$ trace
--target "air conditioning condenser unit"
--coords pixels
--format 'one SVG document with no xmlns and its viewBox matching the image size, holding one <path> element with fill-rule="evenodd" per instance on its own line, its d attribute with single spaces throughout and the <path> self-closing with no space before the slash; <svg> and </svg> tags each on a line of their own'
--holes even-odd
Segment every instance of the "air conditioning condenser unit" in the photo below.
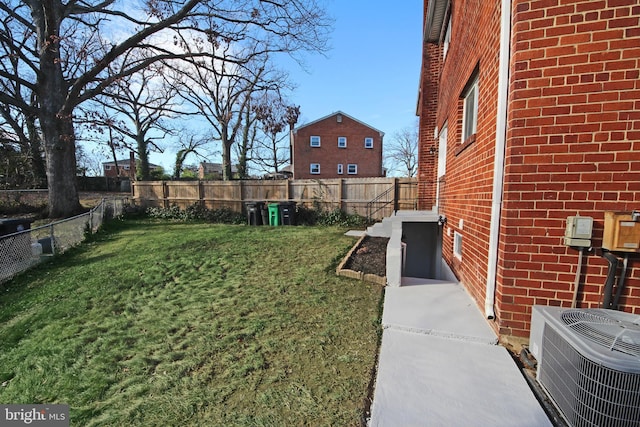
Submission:
<svg viewBox="0 0 640 427">
<path fill-rule="evenodd" d="M 533 306 L 530 347 L 538 362 L 536 379 L 553 402 L 567 423 L 573 427 L 633 427 L 640 426 L 640 316 L 607 309 L 570 309 L 557 307 Z"/>
</svg>

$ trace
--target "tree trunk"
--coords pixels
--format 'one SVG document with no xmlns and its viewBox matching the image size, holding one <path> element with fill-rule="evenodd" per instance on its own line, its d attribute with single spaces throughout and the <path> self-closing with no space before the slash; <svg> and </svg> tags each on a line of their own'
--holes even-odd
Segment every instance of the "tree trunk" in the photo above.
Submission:
<svg viewBox="0 0 640 427">
<path fill-rule="evenodd" d="M 138 157 L 140 165 L 139 174 L 140 180 L 145 181 L 150 180 L 150 171 L 148 155 L 148 146 L 146 140 L 145 135 L 138 132 L 137 141 Z"/>
<path fill-rule="evenodd" d="M 228 181 L 232 179 L 231 155 L 232 142 L 231 142 L 223 138 L 223 151 L 222 155 L 223 165 L 223 180 Z"/>
<path fill-rule="evenodd" d="M 82 208 L 79 202 L 76 180 L 75 135 L 72 118 L 73 107 L 65 106 L 66 97 L 68 90 L 61 66 L 59 28 L 64 10 L 60 2 L 55 2 L 43 17 L 34 12 L 34 18 L 45 20 L 37 25 L 39 31 L 38 40 L 40 55 L 40 69 L 37 88 L 40 105 L 40 123 L 42 131 L 46 156 L 46 170 L 48 182 L 49 217 L 54 218 L 68 217 L 78 213 Z"/>
<path fill-rule="evenodd" d="M 44 114 L 40 121 L 45 142 L 46 161 L 46 168 L 48 183 L 49 218 L 62 218 L 72 216 L 82 211 L 77 190 L 76 179 L 75 137 L 72 121 L 70 120 Z"/>
</svg>

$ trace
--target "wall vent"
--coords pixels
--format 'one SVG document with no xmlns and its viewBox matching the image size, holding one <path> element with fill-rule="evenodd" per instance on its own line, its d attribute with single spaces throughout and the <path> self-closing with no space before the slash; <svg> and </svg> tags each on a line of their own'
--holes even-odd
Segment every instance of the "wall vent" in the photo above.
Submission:
<svg viewBox="0 0 640 427">
<path fill-rule="evenodd" d="M 640 316 L 608 309 L 565 309 L 557 307 L 533 306 L 531 344 L 538 347 L 537 352 L 538 363 L 537 380 L 570 426 L 579 427 L 620 426 L 627 427 L 640 425 Z"/>
</svg>

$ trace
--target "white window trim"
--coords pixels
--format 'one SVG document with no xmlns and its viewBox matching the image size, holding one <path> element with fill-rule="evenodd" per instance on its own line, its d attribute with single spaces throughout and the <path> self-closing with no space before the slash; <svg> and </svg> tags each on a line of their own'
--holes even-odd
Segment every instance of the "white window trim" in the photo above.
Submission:
<svg viewBox="0 0 640 427">
<path fill-rule="evenodd" d="M 478 107 L 478 100 L 479 96 L 478 85 L 478 77 L 476 76 L 465 94 L 463 102 L 463 111 L 462 134 L 462 142 L 465 142 L 468 138 L 476 133 L 477 129 Z M 468 126 L 470 123 L 471 127 L 468 132 Z M 472 107 L 472 111 L 468 110 Z M 469 117 L 470 113 L 472 117 Z"/>
<path fill-rule="evenodd" d="M 320 163 L 311 163 L 310 166 L 310 174 L 320 174 Z"/>
<path fill-rule="evenodd" d="M 457 259 L 462 260 L 463 242 L 463 236 L 460 232 L 454 231 L 453 246 L 453 253 L 454 255 Z"/>
<path fill-rule="evenodd" d="M 344 174 L 344 165 L 342 164 L 338 164 L 337 167 L 337 174 L 341 175 Z"/>
<path fill-rule="evenodd" d="M 438 152 L 437 173 L 437 177 L 440 178 L 445 175 L 446 171 L 446 161 L 447 147 L 448 129 L 448 125 L 446 121 L 440 132 L 438 140 Z"/>
<path fill-rule="evenodd" d="M 374 144 L 374 142 L 373 138 L 369 137 L 366 137 L 364 140 L 364 147 L 368 149 L 372 149 Z"/>
<path fill-rule="evenodd" d="M 320 147 L 321 145 L 321 137 L 316 135 L 312 135 L 311 137 L 310 135 L 310 146 L 313 147 Z M 314 138 L 317 138 L 317 143 L 314 142 Z"/>
<path fill-rule="evenodd" d="M 348 164 L 347 167 L 347 174 L 352 175 L 357 175 L 357 164 Z"/>
<path fill-rule="evenodd" d="M 345 137 L 338 137 L 338 148 L 347 148 L 347 138 Z"/>
<path fill-rule="evenodd" d="M 447 21 L 447 26 L 445 32 L 443 43 L 443 62 L 446 57 L 447 53 L 448 52 L 451 40 L 451 17 L 450 15 Z"/>
</svg>

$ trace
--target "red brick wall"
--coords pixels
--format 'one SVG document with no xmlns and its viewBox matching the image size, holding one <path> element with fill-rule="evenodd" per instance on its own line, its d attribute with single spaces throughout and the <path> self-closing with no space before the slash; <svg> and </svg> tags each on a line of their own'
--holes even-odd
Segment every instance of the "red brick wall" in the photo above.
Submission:
<svg viewBox="0 0 640 427">
<path fill-rule="evenodd" d="M 120 171 L 120 176 L 123 177 L 131 177 L 133 172 L 129 169 L 125 169 L 125 165 L 128 166 L 129 164 L 128 162 L 124 162 L 124 164 L 118 163 L 118 168 Z M 117 177 L 118 175 L 117 170 L 115 167 L 115 165 L 111 165 L 110 169 L 106 169 L 103 165 L 103 168 L 104 176 L 109 177 Z"/>
<path fill-rule="evenodd" d="M 419 126 L 418 167 L 417 175 L 418 181 L 418 210 L 431 210 L 435 204 L 436 192 L 436 173 L 438 140 L 434 136 L 436 124 L 435 120 L 437 111 L 438 87 L 441 65 L 441 48 L 433 44 L 425 44 L 422 62 L 422 72 L 420 84 L 419 102 L 418 106 Z"/>
<path fill-rule="evenodd" d="M 324 178 L 377 177 L 383 176 L 382 171 L 382 151 L 383 137 L 379 132 L 347 116 L 342 115 L 342 122 L 338 124 L 336 114 L 314 123 L 294 130 L 293 171 L 295 179 Z M 310 139 L 312 135 L 321 137 L 321 147 L 310 147 Z M 319 163 L 321 167 L 320 174 L 310 174 L 310 163 Z M 351 175 L 347 173 L 347 164 L 357 164 L 357 175 Z M 364 144 L 365 137 L 371 137 L 374 141 L 372 149 L 365 149 Z M 338 148 L 338 137 L 347 137 L 347 148 Z M 337 175 L 337 164 L 343 164 L 343 175 Z"/>
<path fill-rule="evenodd" d="M 451 42 L 446 57 L 442 62 L 442 48 L 426 43 L 423 61 L 421 115 L 420 180 L 435 179 L 433 164 L 437 159 L 437 154 L 430 157 L 425 153 L 431 145 L 439 146 L 434 138 L 434 126 L 441 130 L 446 121 L 448 130 L 446 175 L 441 185 L 439 206 L 440 213 L 447 217 L 443 242 L 443 256 L 458 278 L 468 289 L 479 305 L 483 307 L 486 283 L 495 137 L 498 64 L 500 2 L 452 1 L 452 15 Z M 477 68 L 478 75 L 479 99 L 476 141 L 462 149 L 462 100 L 466 86 Z M 463 253 L 461 261 L 453 255 L 453 238 L 455 231 L 463 235 Z M 430 197 L 427 191 L 421 197 Z M 433 64 L 437 64 L 439 69 L 434 69 Z"/>
<path fill-rule="evenodd" d="M 579 251 L 563 246 L 562 240 L 567 216 L 579 215 L 594 217 L 594 248 L 599 248 L 602 240 L 604 211 L 629 211 L 640 208 L 640 22 L 640 3 L 636 0 L 617 0 L 545 1 L 515 0 L 513 4 L 513 22 L 508 141 L 504 204 L 497 304 L 501 333 L 527 336 L 532 304 L 570 306 Z M 580 307 L 596 307 L 600 303 L 607 267 L 598 250 L 585 256 L 586 265 L 578 301 Z M 640 255 L 632 255 L 623 303 L 624 310 L 640 314 Z"/>
<path fill-rule="evenodd" d="M 528 336 L 532 304 L 570 306 L 579 252 L 563 245 L 566 217 L 585 214 L 594 218 L 594 248 L 601 247 L 604 212 L 640 210 L 640 3 L 636 0 L 513 0 L 510 72 L 504 188 L 499 245 L 494 327 L 503 335 Z M 500 22 L 500 1 L 452 1 L 452 41 L 444 63 L 440 46 L 425 44 L 420 104 L 421 134 L 419 179 L 423 182 L 435 178 L 434 160 L 425 153 L 435 143 L 433 129 L 448 123 L 447 172 L 440 207 L 447 219 L 442 255 L 482 308 L 485 295 L 495 142 Z M 586 254 L 578 302 L 579 307 L 596 307 L 600 301 L 608 265 L 597 251 Z M 479 115 L 475 142 L 463 149 L 460 140 L 462 120 L 461 98 L 468 80 L 477 68 L 479 79 Z M 631 255 L 624 296 L 621 302 L 624 310 L 640 314 L 640 255 Z M 452 240 L 455 230 L 463 235 L 462 262 L 452 255 Z M 420 193 L 427 205 L 433 193 L 425 191 Z M 436 107 L 425 91 L 437 97 Z"/>
</svg>

